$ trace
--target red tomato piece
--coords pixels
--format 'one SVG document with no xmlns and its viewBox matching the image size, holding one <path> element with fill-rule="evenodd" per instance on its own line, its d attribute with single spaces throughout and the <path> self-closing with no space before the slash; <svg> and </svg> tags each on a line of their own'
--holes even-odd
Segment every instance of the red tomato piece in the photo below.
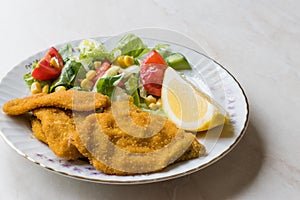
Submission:
<svg viewBox="0 0 300 200">
<path fill-rule="evenodd" d="M 161 91 L 163 79 L 164 77 L 164 73 L 167 68 L 167 66 L 162 64 L 142 64 L 140 68 L 140 80 L 145 90 L 150 94 L 157 96 L 161 96 Z"/>
<path fill-rule="evenodd" d="M 162 56 L 157 52 L 157 51 L 153 50 L 149 52 L 143 60 L 142 62 L 142 66 L 144 64 L 159 64 L 167 66 L 167 64 L 164 60 Z"/>
<path fill-rule="evenodd" d="M 105 63 L 104 61 L 98 69 L 96 69 L 96 76 L 92 79 L 92 83 L 93 82 L 95 83 L 98 79 L 104 75 L 107 70 L 111 67 L 111 64 L 107 61 L 105 61 Z"/>
<path fill-rule="evenodd" d="M 56 78 L 57 77 L 58 77 L 61 71 L 61 69 L 55 68 L 51 66 L 50 67 L 50 63 L 43 59 L 38 63 L 38 66 L 34 69 L 32 73 L 32 77 L 33 77 L 38 80 L 44 81 Z"/>
<path fill-rule="evenodd" d="M 52 47 L 51 47 L 46 54 L 44 58 L 46 61 L 50 62 L 51 58 L 55 57 L 58 61 L 59 66 L 62 67 L 63 65 L 63 60 L 61 56 L 57 50 L 56 48 Z"/>
<path fill-rule="evenodd" d="M 53 47 L 51 47 L 46 54 L 43 59 L 40 60 L 35 68 L 32 73 L 32 77 L 38 80 L 44 81 L 53 79 L 58 77 L 60 74 L 63 67 L 63 60 L 61 56 L 57 50 Z M 50 62 L 53 57 L 55 57 L 58 62 L 56 67 L 51 65 Z"/>
</svg>

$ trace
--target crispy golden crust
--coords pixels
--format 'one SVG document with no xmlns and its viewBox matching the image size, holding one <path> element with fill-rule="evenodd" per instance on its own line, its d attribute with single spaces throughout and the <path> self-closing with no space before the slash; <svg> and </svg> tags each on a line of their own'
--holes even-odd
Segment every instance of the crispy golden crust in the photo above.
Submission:
<svg viewBox="0 0 300 200">
<path fill-rule="evenodd" d="M 181 157 L 176 160 L 176 162 L 184 161 L 199 157 L 200 156 L 202 156 L 206 154 L 206 150 L 203 144 L 199 143 L 197 139 L 195 139 L 187 150 Z"/>
<path fill-rule="evenodd" d="M 38 94 L 30 96 L 23 98 L 18 98 L 10 101 L 3 105 L 2 109 L 6 113 L 10 115 L 19 115 L 38 108 L 45 107 L 55 107 L 79 111 L 83 111 L 96 110 L 94 109 L 109 107 L 110 103 L 109 97 L 106 96 L 99 93 L 88 92 L 82 91 L 69 90 L 67 91 L 56 92 L 49 94 Z"/>
<path fill-rule="evenodd" d="M 70 115 L 71 113 L 55 108 L 41 108 L 33 111 L 33 113 L 41 122 L 42 127 L 42 131 L 44 132 L 47 139 L 47 142 L 51 150 L 59 157 L 70 159 L 76 159 L 82 157 L 82 156 L 75 146 L 72 144 L 74 135 L 75 131 L 76 133 L 76 128 L 72 119 Z"/>
<path fill-rule="evenodd" d="M 151 137 L 142 138 L 134 137 L 122 131 L 111 113 L 102 113 L 88 116 L 79 128 L 78 135 L 75 135 L 74 140 L 74 144 L 83 155 L 89 158 L 91 164 L 97 169 L 102 171 L 107 174 L 123 175 L 148 173 L 161 170 L 170 164 L 176 161 L 181 161 L 198 157 L 205 154 L 205 147 L 196 140 L 195 136 L 182 130 L 177 128 L 172 122 L 166 120 L 162 128 L 158 133 Z M 149 122 L 149 113 L 148 113 L 137 110 L 135 111 L 130 111 L 130 114 L 134 123 L 139 124 L 142 122 Z M 156 116 L 160 119 L 162 117 Z"/>
<path fill-rule="evenodd" d="M 72 91 L 59 92 L 46 95 L 40 94 L 21 99 L 17 99 L 9 102 L 3 106 L 3 111 L 8 114 L 15 115 L 21 114 L 33 110 L 33 115 L 37 118 L 32 118 L 32 127 L 35 137 L 49 145 L 50 149 L 58 156 L 68 159 L 76 159 L 82 157 L 87 157 L 92 165 L 97 169 L 107 174 L 123 175 L 142 174 L 160 171 L 172 163 L 195 158 L 205 154 L 205 147 L 198 142 L 194 135 L 176 127 L 172 122 L 160 116 L 141 111 L 131 102 L 124 101 L 113 103 L 110 108 L 110 102 L 107 96 L 96 93 Z M 105 108 L 103 113 L 93 113 L 94 108 Z"/>
<path fill-rule="evenodd" d="M 42 129 L 42 125 L 40 120 L 35 117 L 31 119 L 31 123 L 33 134 L 37 139 L 47 144 L 48 144 L 47 141 L 46 135 L 45 134 Z"/>
</svg>

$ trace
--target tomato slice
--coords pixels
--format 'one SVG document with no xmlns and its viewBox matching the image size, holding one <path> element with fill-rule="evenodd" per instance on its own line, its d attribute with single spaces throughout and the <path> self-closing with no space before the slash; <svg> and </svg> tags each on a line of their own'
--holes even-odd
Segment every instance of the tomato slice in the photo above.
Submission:
<svg viewBox="0 0 300 200">
<path fill-rule="evenodd" d="M 63 65 L 63 60 L 61 56 L 57 50 L 53 47 L 51 47 L 46 54 L 43 59 L 40 60 L 36 67 L 32 72 L 32 77 L 38 80 L 44 81 L 53 79 L 57 78 L 60 74 L 64 64 Z M 58 61 L 57 62 L 58 66 L 52 66 L 51 63 L 51 59 L 54 58 Z"/>
<path fill-rule="evenodd" d="M 59 76 L 61 72 L 61 69 L 55 68 L 52 66 L 50 66 L 50 63 L 43 59 L 38 63 L 38 66 L 34 69 L 32 73 L 32 77 L 33 77 L 38 80 L 44 81 L 48 80 L 53 79 Z"/>
<path fill-rule="evenodd" d="M 61 56 L 57 50 L 56 48 L 52 47 L 51 47 L 46 54 L 44 58 L 46 61 L 50 62 L 51 58 L 55 57 L 58 61 L 59 66 L 63 66 L 63 60 Z"/>
<path fill-rule="evenodd" d="M 156 51 L 152 49 L 145 57 L 142 61 L 142 63 L 140 69 L 140 80 L 145 90 L 150 94 L 157 96 L 161 96 L 161 91 L 164 74 L 164 73 L 167 68 L 167 64 L 164 60 L 162 56 Z"/>
<path fill-rule="evenodd" d="M 92 83 L 93 82 L 95 83 L 98 79 L 104 75 L 107 70 L 111 67 L 111 64 L 107 61 L 105 61 L 105 63 L 104 61 L 98 69 L 96 69 L 96 76 L 92 79 Z"/>
<path fill-rule="evenodd" d="M 162 64 L 142 64 L 140 68 L 140 80 L 145 90 L 150 94 L 157 96 L 161 96 L 161 92 L 162 84 L 164 76 L 164 73 L 167 68 L 167 66 Z"/>
<path fill-rule="evenodd" d="M 167 66 L 167 64 L 164 60 L 163 58 L 157 51 L 153 50 L 151 51 L 150 51 L 142 61 L 142 65 L 145 64 L 159 64 Z"/>
</svg>

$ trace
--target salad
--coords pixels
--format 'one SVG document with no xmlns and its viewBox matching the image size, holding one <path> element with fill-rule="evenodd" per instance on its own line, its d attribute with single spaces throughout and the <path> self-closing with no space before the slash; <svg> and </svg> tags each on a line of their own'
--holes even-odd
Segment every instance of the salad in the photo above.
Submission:
<svg viewBox="0 0 300 200">
<path fill-rule="evenodd" d="M 110 51 L 101 43 L 92 39 L 88 39 L 82 40 L 78 46 L 73 46 L 67 44 L 59 49 L 51 47 L 43 58 L 34 62 L 30 66 L 30 72 L 24 75 L 24 80 L 29 87 L 32 94 L 43 93 L 50 93 L 68 90 L 78 90 L 98 92 L 111 97 L 116 86 L 121 87 L 127 94 L 131 96 L 135 105 L 143 110 L 153 112 L 157 114 L 164 115 L 161 99 L 164 74 L 167 68 L 171 67 L 176 70 L 190 70 L 191 67 L 187 59 L 179 52 L 173 52 L 168 49 L 169 44 L 158 44 L 153 47 L 149 47 L 137 36 L 133 34 L 127 34 L 116 43 L 114 48 Z"/>
</svg>

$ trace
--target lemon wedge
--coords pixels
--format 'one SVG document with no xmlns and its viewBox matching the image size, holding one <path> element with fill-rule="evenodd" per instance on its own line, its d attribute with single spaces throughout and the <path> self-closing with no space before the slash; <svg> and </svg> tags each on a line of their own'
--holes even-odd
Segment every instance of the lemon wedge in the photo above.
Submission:
<svg viewBox="0 0 300 200">
<path fill-rule="evenodd" d="M 161 98 L 162 102 L 162 107 L 168 118 L 170 120 L 176 124 L 180 128 L 191 131 L 204 131 L 215 127 L 225 123 L 228 119 L 228 116 L 225 110 L 215 102 L 207 95 L 203 92 L 193 86 L 181 76 L 173 69 L 169 66 L 165 72 L 162 89 L 162 94 Z"/>
</svg>

